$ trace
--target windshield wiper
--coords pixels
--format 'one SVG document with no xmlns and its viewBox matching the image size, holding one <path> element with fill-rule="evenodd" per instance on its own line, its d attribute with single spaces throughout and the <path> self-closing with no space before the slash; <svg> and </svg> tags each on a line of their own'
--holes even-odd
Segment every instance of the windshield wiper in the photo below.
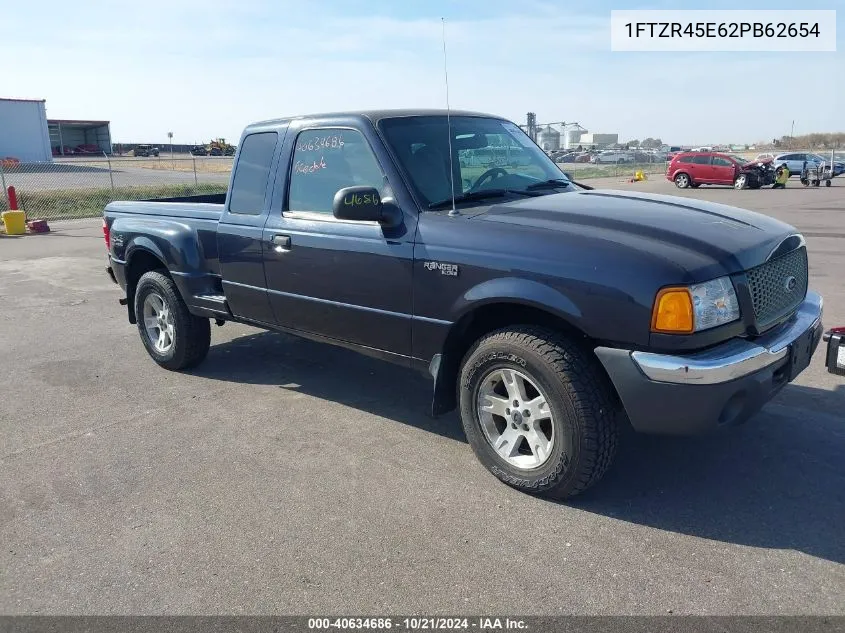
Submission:
<svg viewBox="0 0 845 633">
<path fill-rule="evenodd" d="M 469 201 L 482 200 L 489 198 L 494 198 L 503 197 L 508 194 L 515 194 L 527 196 L 537 195 L 524 190 L 506 189 L 488 189 L 473 192 L 469 192 L 453 197 L 456 204 Z M 451 197 L 440 201 L 429 204 L 429 209 L 438 209 L 452 207 L 453 200 Z"/>
<path fill-rule="evenodd" d="M 557 188 L 570 185 L 572 181 L 568 180 L 560 179 L 551 179 L 544 181 L 538 182 L 527 186 L 526 189 L 528 191 L 551 188 Z"/>
</svg>

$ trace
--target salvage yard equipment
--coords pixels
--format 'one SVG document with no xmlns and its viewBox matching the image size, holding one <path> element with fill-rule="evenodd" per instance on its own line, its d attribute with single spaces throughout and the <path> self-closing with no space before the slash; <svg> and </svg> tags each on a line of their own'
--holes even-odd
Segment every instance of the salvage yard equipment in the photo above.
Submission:
<svg viewBox="0 0 845 633">
<path fill-rule="evenodd" d="M 1 214 L 5 231 L 7 235 L 21 235 L 26 233 L 26 215 L 24 211 L 18 210 L 17 196 L 15 187 L 9 185 L 7 192 L 10 210 L 6 211 Z"/>
<path fill-rule="evenodd" d="M 812 186 L 816 187 L 820 186 L 821 182 L 825 182 L 825 186 L 830 187 L 833 176 L 831 169 L 825 166 L 814 163 L 810 163 L 801 171 L 800 181 L 804 187 Z"/>
</svg>

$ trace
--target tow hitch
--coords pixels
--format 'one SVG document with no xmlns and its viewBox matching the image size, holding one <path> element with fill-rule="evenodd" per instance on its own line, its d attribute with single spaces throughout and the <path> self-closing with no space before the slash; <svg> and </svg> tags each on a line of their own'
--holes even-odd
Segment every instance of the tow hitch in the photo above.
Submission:
<svg viewBox="0 0 845 633">
<path fill-rule="evenodd" d="M 845 327 L 837 327 L 831 329 L 824 334 L 823 339 L 827 344 L 826 366 L 829 372 L 838 375 L 845 376 Z"/>
</svg>

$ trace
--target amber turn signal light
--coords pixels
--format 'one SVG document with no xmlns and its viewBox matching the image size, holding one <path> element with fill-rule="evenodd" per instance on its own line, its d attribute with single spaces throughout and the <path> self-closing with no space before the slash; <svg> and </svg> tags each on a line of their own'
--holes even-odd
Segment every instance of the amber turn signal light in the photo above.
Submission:
<svg viewBox="0 0 845 633">
<path fill-rule="evenodd" d="M 658 333 L 687 334 L 694 332 L 694 322 L 692 296 L 688 288 L 680 287 L 673 287 L 660 290 L 655 300 L 653 310 L 651 325 L 651 330 Z"/>
</svg>

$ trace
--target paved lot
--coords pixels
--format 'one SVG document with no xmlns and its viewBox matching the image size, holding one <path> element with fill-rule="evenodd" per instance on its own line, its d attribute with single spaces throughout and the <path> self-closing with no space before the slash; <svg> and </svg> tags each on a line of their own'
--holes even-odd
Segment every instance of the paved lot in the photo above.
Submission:
<svg viewBox="0 0 845 633">
<path fill-rule="evenodd" d="M 348 352 L 236 325 L 213 329 L 213 347 L 205 364 L 192 373 L 176 374 L 159 369 L 147 357 L 104 271 L 104 249 L 97 220 L 58 224 L 50 235 L 0 239 L 0 438 L 0 613 L 17 613 L 524 613 L 845 614 L 845 380 L 825 373 L 821 356 L 750 424 L 724 435 L 700 439 L 663 439 L 626 435 L 614 470 L 590 494 L 567 505 L 527 497 L 500 484 L 477 463 L 452 416 L 436 421 L 426 417 L 430 386 L 423 378 Z M 827 297 L 826 324 L 845 323 L 845 187 L 831 189 L 742 192 L 704 188 L 684 194 L 762 209 L 801 228 L 809 237 L 812 285 Z M 676 193 L 660 179 L 621 187 Z"/>
</svg>

